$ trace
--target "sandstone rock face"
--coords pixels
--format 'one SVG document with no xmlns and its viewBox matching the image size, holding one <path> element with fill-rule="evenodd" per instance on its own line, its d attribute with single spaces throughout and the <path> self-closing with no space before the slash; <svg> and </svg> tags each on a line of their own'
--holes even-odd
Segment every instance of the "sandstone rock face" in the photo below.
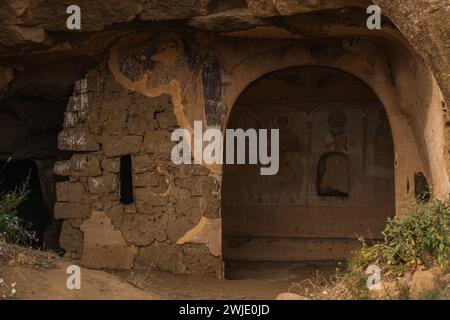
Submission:
<svg viewBox="0 0 450 320">
<path fill-rule="evenodd" d="M 294 65 L 315 64 L 351 71 L 373 86 L 391 115 L 398 111 L 395 99 L 397 83 L 392 82 L 391 71 L 384 55 L 380 41 L 372 39 L 353 41 L 346 39 L 330 39 L 323 42 L 292 43 L 295 34 L 311 34 L 315 37 L 323 37 L 333 34 L 333 23 L 323 23 L 313 14 L 289 16 L 289 11 L 308 12 L 316 10 L 315 4 L 280 1 L 273 3 L 277 12 L 283 11 L 285 26 L 290 32 L 290 39 L 270 40 L 270 51 L 256 34 L 252 40 L 241 38 L 225 40 L 199 32 L 197 38 L 178 32 L 150 34 L 134 39 L 123 38 L 115 43 L 110 52 L 97 67 L 76 83 L 73 98 L 69 99 L 64 127 L 60 135 L 60 147 L 76 152 L 71 161 L 58 163 L 54 170 L 71 178 L 63 185 L 71 196 L 61 194 L 58 198 L 58 216 L 68 219 L 89 219 L 84 210 L 101 210 L 110 218 L 115 230 L 119 231 L 129 247 L 134 246 L 139 248 L 136 262 L 140 267 L 152 262 L 160 268 L 177 272 L 214 272 L 214 268 L 220 269 L 221 249 L 221 166 L 187 165 L 175 165 L 171 160 L 171 152 L 175 142 L 171 141 L 172 132 L 180 126 L 192 133 L 193 120 L 203 120 L 206 127 L 223 128 L 226 124 L 232 104 L 246 86 L 263 74 Z M 406 161 L 407 156 L 418 155 L 411 128 L 399 116 L 391 119 L 398 142 L 404 148 L 398 151 L 401 165 L 410 167 L 398 173 L 397 182 L 406 180 L 414 172 L 424 170 L 418 156 L 413 156 L 414 162 Z M 190 19 L 188 23 L 200 29 L 224 33 L 220 19 L 243 17 L 247 27 L 236 25 L 237 29 L 247 29 L 251 24 L 261 28 L 260 21 L 254 21 L 242 7 Z M 121 175 L 120 160 L 123 155 L 132 155 L 132 169 L 133 204 L 121 204 L 120 183 Z M 350 18 L 356 14 L 355 24 L 364 21 L 360 11 L 353 9 L 342 13 Z M 154 257 L 161 252 L 169 249 L 174 260 Z M 401 210 L 401 199 L 407 196 L 402 190 L 395 205 Z M 332 21 L 340 17 L 340 13 L 334 11 L 327 13 Z M 406 108 L 411 100 L 400 100 L 402 108 Z M 313 28 L 301 20 L 305 17 L 313 24 Z M 426 136 L 424 127 L 431 124 L 424 123 L 419 129 Z M 428 107 L 436 111 L 436 99 Z M 442 159 L 432 161 L 435 170 Z M 304 85 L 311 79 L 296 79 Z M 65 215 L 60 210 L 65 207 L 70 208 Z M 449 182 L 442 181 L 441 185 L 444 190 Z M 419 63 L 416 56 L 410 55 L 410 59 Z M 406 73 L 414 74 L 414 70 L 406 69 Z M 389 24 L 389 32 L 396 32 Z M 405 96 L 406 88 L 403 89 L 401 97 Z M 436 123 L 443 119 L 436 117 Z"/>
<path fill-rule="evenodd" d="M 276 16 L 280 14 L 273 0 L 247 0 L 247 4 L 250 11 L 253 16 L 258 17 L 267 17 Z"/>
<path fill-rule="evenodd" d="M 445 132 L 447 147 L 447 170 L 450 170 L 450 80 L 448 68 L 450 61 L 450 49 L 447 44 L 450 36 L 450 3 L 444 0 L 434 1 L 423 0 L 415 1 L 402 1 L 377 0 L 373 1 L 383 9 L 383 14 L 390 18 L 430 67 L 439 84 L 440 89 L 443 95 L 442 100 L 442 112 L 446 123 L 445 128 Z"/>
<path fill-rule="evenodd" d="M 410 291 L 410 296 L 414 299 L 423 299 L 427 293 L 429 293 L 436 289 L 438 282 L 438 277 L 430 271 L 416 271 L 413 276 L 412 283 Z"/>
<path fill-rule="evenodd" d="M 64 112 L 67 107 L 67 99 L 72 93 L 75 80 L 84 75 L 79 69 L 86 65 L 86 59 L 81 58 L 64 64 L 55 64 L 44 66 L 33 66 L 22 71 L 12 68 L 0 68 L 0 75 L 0 89 L 0 134 L 2 138 L 0 142 L 0 158 L 7 159 L 10 155 L 17 161 L 31 158 L 38 159 L 65 158 L 64 153 L 57 148 L 57 136 L 62 127 L 64 119 Z M 61 72 L 62 67 L 66 72 Z M 78 70 L 73 66 L 77 65 Z"/>
<path fill-rule="evenodd" d="M 84 0 L 78 2 L 83 14 L 82 31 L 102 31 L 105 27 L 138 19 L 146 21 L 186 19 L 192 18 L 201 19 L 191 23 L 195 25 L 207 23 L 213 28 L 233 30 L 234 23 L 229 21 L 235 19 L 242 20 L 242 15 L 226 13 L 232 9 L 248 9 L 251 14 L 247 19 L 263 17 L 272 17 L 280 15 L 288 16 L 315 11 L 355 7 L 366 8 L 372 2 L 356 0 L 305 1 L 285 0 L 247 0 L 243 7 L 242 0 L 238 6 L 218 6 L 214 0 L 192 0 L 181 2 L 130 0 L 125 2 L 115 0 L 110 2 L 106 11 L 101 5 L 94 5 L 92 1 Z M 408 39 L 431 65 L 441 84 L 442 90 L 446 92 L 446 102 L 449 103 L 448 86 L 445 67 L 448 63 L 449 50 L 445 45 L 449 30 L 449 6 L 447 0 L 429 1 L 375 0 L 374 3 L 380 6 L 384 14 L 394 22 Z M 20 50 L 26 52 L 50 47 L 59 41 L 50 34 L 51 31 L 67 31 L 65 23 L 67 18 L 66 9 L 70 3 L 62 2 L 55 3 L 38 0 L 32 4 L 17 0 L 2 2 L 0 9 L 0 17 L 4 23 L 1 28 L 0 55 L 12 54 Z M 256 20 L 239 26 L 242 30 L 260 23 Z M 69 44 L 76 48 L 78 44 L 69 37 Z M 229 17 L 225 24 L 222 17 Z"/>
<path fill-rule="evenodd" d="M 301 1 L 291 0 L 272 0 L 273 5 L 275 6 L 278 12 L 283 15 L 292 15 L 314 11 L 328 9 L 333 9 L 347 7 L 356 7 L 360 6 L 362 7 L 366 7 L 370 5 L 370 1 L 350 0 L 324 0 L 320 1 L 310 0 Z"/>
<path fill-rule="evenodd" d="M 259 19 L 255 19 L 251 13 L 246 9 L 237 9 L 223 12 L 222 12 L 205 16 L 198 17 L 190 19 L 187 23 L 190 26 L 200 29 L 204 30 L 208 30 L 216 32 L 227 32 L 241 30 L 251 29 L 257 26 L 262 26 L 267 24 L 264 21 Z"/>
<path fill-rule="evenodd" d="M 446 166 L 450 173 L 450 118 L 448 109 L 450 91 L 448 72 L 449 5 L 447 0 L 426 1 L 374 0 L 384 10 L 383 28 L 379 31 L 367 31 L 365 9 L 373 1 L 359 0 L 237 0 L 227 1 L 205 0 L 170 1 L 156 0 L 111 0 L 106 7 L 102 1 L 78 0 L 82 13 L 82 30 L 75 32 L 66 30 L 68 1 L 8 0 L 0 3 L 0 159 L 51 158 L 55 162 L 54 175 L 69 177 L 68 181 L 56 183 L 55 218 L 64 220 L 60 243 L 68 255 L 81 257 L 84 239 L 80 226 L 84 224 L 91 235 L 92 211 L 103 211 L 114 227 L 104 232 L 114 234 L 119 250 L 127 257 L 116 265 L 131 267 L 134 257 L 141 267 L 153 261 L 159 268 L 179 272 L 212 272 L 221 257 L 219 239 L 221 212 L 221 166 L 188 165 L 176 166 L 171 162 L 170 153 L 175 143 L 169 140 L 173 131 L 180 127 L 192 131 L 193 120 L 203 120 L 206 127 L 225 129 L 233 103 L 248 85 L 265 74 L 288 67 L 303 65 L 319 65 L 342 70 L 353 74 L 371 86 L 382 99 L 388 112 L 397 141 L 397 211 L 402 212 L 407 194 L 403 183 L 419 171 L 424 171 L 440 196 L 449 192 L 448 174 L 441 169 Z M 133 204 L 120 203 L 120 159 L 125 155 L 132 156 Z M 88 251 L 88 262 L 99 267 L 103 264 Z M 91 243 L 102 243 L 103 239 L 89 238 Z M 107 265 L 115 265 L 106 256 Z"/>
<path fill-rule="evenodd" d="M 446 44 L 450 36 L 450 3 L 447 1 L 430 1 L 426 0 L 410 1 L 405 1 L 397 0 L 393 1 L 385 0 L 375 0 L 374 2 L 382 8 L 383 14 L 390 18 L 396 25 L 402 33 L 429 64 L 440 84 L 440 87 L 443 92 L 447 106 L 450 104 L 450 81 L 448 75 L 448 67 L 450 60 L 450 48 Z"/>
</svg>

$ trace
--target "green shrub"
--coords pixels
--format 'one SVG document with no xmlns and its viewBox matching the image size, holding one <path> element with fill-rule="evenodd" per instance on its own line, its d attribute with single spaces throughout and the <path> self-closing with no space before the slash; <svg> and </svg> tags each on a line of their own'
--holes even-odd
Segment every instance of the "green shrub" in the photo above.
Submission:
<svg viewBox="0 0 450 320">
<path fill-rule="evenodd" d="M 435 199 L 428 202 L 418 202 L 411 207 L 411 212 L 407 215 L 401 218 L 390 219 L 383 233 L 384 237 L 384 244 L 382 244 L 382 252 L 384 257 L 389 265 L 412 265 L 423 264 L 428 267 L 435 264 L 443 268 L 447 266 L 449 260 L 450 244 L 450 200 L 444 201 Z"/>
<path fill-rule="evenodd" d="M 18 206 L 28 197 L 30 192 L 29 187 L 29 176 L 23 183 L 12 191 L 8 192 L 0 193 L 0 231 L 7 242 L 24 245 L 30 245 L 36 238 L 35 233 L 27 230 L 27 226 L 25 226 L 22 219 L 17 216 L 18 210 Z"/>
<path fill-rule="evenodd" d="M 361 249 L 354 252 L 348 264 L 348 272 L 363 272 L 367 266 L 374 263 L 385 269 L 389 269 L 392 273 L 399 275 L 403 274 L 409 267 L 414 267 L 418 265 L 424 265 L 428 267 L 436 265 L 444 269 L 448 266 L 450 255 L 450 198 L 446 200 L 433 199 L 429 201 L 418 201 L 411 205 L 409 213 L 402 217 L 396 217 L 392 219 L 388 219 L 387 225 L 383 232 L 384 242 L 370 246 L 364 243 Z"/>
<path fill-rule="evenodd" d="M 366 283 L 367 279 L 366 271 L 369 265 L 377 265 L 380 269 L 384 278 L 393 280 L 409 271 L 415 271 L 419 265 L 427 267 L 437 266 L 444 270 L 449 267 L 450 251 L 450 198 L 443 200 L 422 198 L 410 206 L 409 213 L 405 216 L 389 219 L 383 233 L 384 241 L 370 246 L 361 238 L 362 247 L 352 253 L 345 269 L 338 269 L 336 276 L 336 283 L 342 284 L 345 290 L 340 289 L 341 295 L 351 299 L 367 299 L 370 294 Z M 429 296 L 448 296 L 448 290 L 438 290 L 428 293 Z M 400 299 L 409 298 L 408 289 L 400 287 Z"/>
</svg>

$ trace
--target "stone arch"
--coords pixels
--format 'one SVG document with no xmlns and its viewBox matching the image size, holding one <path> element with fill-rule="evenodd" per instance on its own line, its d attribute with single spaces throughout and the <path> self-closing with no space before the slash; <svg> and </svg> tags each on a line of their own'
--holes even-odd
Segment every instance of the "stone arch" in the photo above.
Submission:
<svg viewBox="0 0 450 320">
<path fill-rule="evenodd" d="M 398 171 L 396 185 L 404 185 L 396 191 L 399 200 L 397 213 L 406 213 L 409 193 L 404 186 L 406 180 L 413 179 L 414 172 L 423 171 L 429 176 L 435 194 L 439 197 L 445 197 L 450 191 L 450 183 L 447 172 L 442 175 L 442 168 L 447 166 L 447 156 L 441 152 L 446 146 L 442 108 L 442 94 L 433 75 L 404 37 L 388 28 L 378 32 L 351 33 L 356 30 L 341 31 L 329 38 L 300 42 L 291 37 L 280 41 L 273 40 L 269 49 L 261 43 L 253 43 L 252 50 L 245 50 L 249 44 L 244 40 L 236 38 L 219 44 L 215 39 L 208 43 L 208 50 L 223 58 L 223 68 L 220 72 L 220 80 L 223 100 L 220 104 L 221 121 L 213 125 L 225 128 L 230 111 L 240 93 L 251 83 L 265 74 L 288 67 L 309 65 L 330 67 L 352 74 L 367 84 L 379 97 L 385 108 L 392 130 L 397 164 L 406 169 Z M 177 75 L 170 87 L 146 87 L 139 83 L 130 84 L 119 76 L 118 80 L 126 86 L 150 96 L 167 92 L 173 95 L 176 113 L 181 126 L 192 131 L 189 124 L 195 120 L 207 120 L 199 100 L 183 101 L 177 88 L 184 85 L 184 80 Z M 118 54 L 111 54 L 110 67 L 114 74 L 119 75 L 114 65 Z M 220 173 L 221 167 L 209 166 L 212 171 Z M 238 42 L 241 49 L 237 50 L 234 42 Z M 214 113 L 217 120 L 219 114 Z"/>
<path fill-rule="evenodd" d="M 412 197 L 411 190 L 408 185 L 414 178 L 415 172 L 424 172 L 433 186 L 433 190 L 439 195 L 448 193 L 450 186 L 447 174 L 441 170 L 446 165 L 445 158 L 444 126 L 441 109 L 441 93 L 432 74 L 400 36 L 388 30 L 377 34 L 353 34 L 356 39 L 351 38 L 351 32 L 330 35 L 332 37 L 318 39 L 322 46 L 317 53 L 317 47 L 309 45 L 307 41 L 298 41 L 292 38 L 281 40 L 271 39 L 269 48 L 262 42 L 254 42 L 248 43 L 246 39 L 235 39 L 218 43 L 217 39 L 208 40 L 207 47 L 224 59 L 220 77 L 222 81 L 223 104 L 220 127 L 224 129 L 232 108 L 237 98 L 249 84 L 268 73 L 294 66 L 323 66 L 347 72 L 365 83 L 376 93 L 385 109 L 394 140 L 395 162 L 396 214 L 401 215 L 406 213 L 408 199 Z M 182 79 L 177 74 L 168 88 L 131 86 L 125 82 L 125 87 L 140 91 L 149 96 L 158 95 L 165 91 L 174 98 L 177 117 L 182 128 L 194 120 L 205 120 L 204 109 L 200 100 L 194 94 L 195 99 L 183 101 L 177 87 L 184 84 Z M 215 167 L 207 166 L 218 178 L 220 183 L 221 165 Z M 332 51 L 336 43 L 338 47 L 332 55 L 322 54 L 328 50 Z M 113 64 L 114 59 L 110 59 L 110 69 Z M 112 73 L 117 75 L 113 66 Z"/>
<path fill-rule="evenodd" d="M 312 58 L 307 50 L 301 47 L 290 47 L 280 60 L 268 60 L 266 55 L 262 54 L 254 57 L 247 64 L 238 66 L 232 73 L 234 82 L 224 89 L 225 103 L 227 112 L 226 116 L 228 120 L 232 107 L 240 94 L 252 83 L 270 73 L 287 68 L 300 66 L 304 67 L 311 66 L 332 68 L 351 75 L 363 82 L 379 97 L 381 103 L 384 107 L 392 133 L 395 151 L 396 163 L 404 168 L 396 167 L 396 212 L 401 215 L 406 213 L 408 200 L 410 193 L 404 186 L 406 180 L 413 179 L 415 171 L 425 171 L 424 157 L 421 153 L 414 131 L 408 119 L 399 106 L 397 99 L 397 93 L 389 74 L 385 73 L 383 69 L 385 66 L 383 60 L 373 62 L 380 70 L 376 71 L 376 76 L 369 76 L 363 72 L 357 62 L 353 61 L 318 63 Z M 442 185 L 442 189 L 446 190 L 450 187 L 445 179 L 438 182 Z M 266 63 L 263 68 L 255 67 L 262 59 Z M 430 171 L 438 171 L 437 165 Z M 444 163 L 444 158 L 438 161 Z M 353 57 L 359 60 L 360 57 Z"/>
<path fill-rule="evenodd" d="M 383 229 L 387 217 L 395 215 L 394 174 L 394 157 L 391 149 L 390 176 L 377 179 L 378 170 L 374 165 L 371 157 L 365 158 L 362 148 L 364 143 L 374 144 L 368 137 L 378 123 L 377 114 L 366 115 L 366 109 L 380 100 L 368 86 L 351 74 L 333 68 L 317 66 L 301 66 L 282 69 L 266 74 L 244 89 L 235 104 L 226 124 L 227 129 L 247 128 L 245 114 L 254 114 L 261 128 L 267 129 L 276 128 L 280 129 L 280 169 L 276 176 L 260 176 L 258 166 L 244 165 L 240 167 L 224 164 L 222 172 L 222 211 L 223 257 L 227 265 L 233 267 L 237 260 L 266 260 L 284 261 L 334 259 L 344 258 L 355 240 L 354 235 L 364 233 L 363 229 L 375 226 L 366 234 L 369 238 Z M 321 87 L 322 79 L 314 79 L 316 70 L 319 76 L 322 71 L 326 78 L 338 74 L 344 77 Z M 291 71 L 302 76 L 298 79 L 290 78 Z M 379 184 L 390 185 L 390 188 L 378 188 Z M 225 267 L 225 277 L 233 277 Z M 283 82 L 287 89 L 277 85 L 277 81 Z M 336 184 L 336 173 L 343 176 Z M 339 98 L 343 87 L 347 87 L 347 91 Z M 304 92 L 312 92 L 305 101 Z M 377 208 L 377 204 L 386 204 L 386 208 Z M 377 110 L 385 112 L 380 102 Z M 355 95 L 350 91 L 356 82 Z M 380 196 L 375 196 L 378 190 L 382 190 Z M 339 242 L 337 238 L 344 239 L 345 244 Z M 391 131 L 389 122 L 385 127 Z M 273 91 L 266 90 L 273 85 Z M 303 76 L 313 78 L 303 80 Z"/>
</svg>

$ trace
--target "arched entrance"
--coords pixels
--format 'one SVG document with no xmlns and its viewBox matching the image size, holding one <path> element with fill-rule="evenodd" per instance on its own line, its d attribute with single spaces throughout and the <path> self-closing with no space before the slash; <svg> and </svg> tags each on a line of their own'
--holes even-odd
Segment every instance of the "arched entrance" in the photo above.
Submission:
<svg viewBox="0 0 450 320">
<path fill-rule="evenodd" d="M 390 126 L 383 107 L 377 96 L 365 83 L 350 74 L 329 67 L 308 66 L 288 68 L 268 74 L 251 84 L 238 98 L 231 112 L 227 128 L 234 129 L 267 129 L 278 128 L 280 132 L 280 168 L 278 174 L 273 176 L 260 176 L 259 165 L 224 165 L 222 182 L 223 253 L 225 264 L 225 277 L 232 278 L 236 276 L 233 269 L 256 267 L 277 263 L 285 264 L 302 261 L 340 261 L 348 257 L 351 250 L 359 245 L 357 238 L 361 236 L 368 240 L 379 240 L 387 218 L 395 215 L 394 149 Z"/>
</svg>

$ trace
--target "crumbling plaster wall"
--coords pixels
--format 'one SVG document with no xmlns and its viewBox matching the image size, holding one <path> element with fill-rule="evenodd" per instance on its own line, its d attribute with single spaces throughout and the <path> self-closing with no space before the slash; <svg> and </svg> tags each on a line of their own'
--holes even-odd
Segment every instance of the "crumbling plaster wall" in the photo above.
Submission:
<svg viewBox="0 0 450 320">
<path fill-rule="evenodd" d="M 355 75 L 369 85 L 380 98 L 385 107 L 393 132 L 396 154 L 397 213 L 401 214 L 405 209 L 407 195 L 405 186 L 407 179 L 411 180 L 415 172 L 424 170 L 439 197 L 449 193 L 450 188 L 447 174 L 442 169 L 445 165 L 443 124 L 442 107 L 438 87 L 431 74 L 417 56 L 407 50 L 401 42 L 395 47 L 389 44 L 396 41 L 390 37 L 390 42 L 350 38 L 346 39 L 327 40 L 327 46 L 317 41 L 308 41 L 302 46 L 292 39 L 270 41 L 262 39 L 239 39 L 223 37 L 215 40 L 200 36 L 195 41 L 205 48 L 213 48 L 214 53 L 220 56 L 223 70 L 221 77 L 223 88 L 222 100 L 220 106 L 222 113 L 219 127 L 224 128 L 229 113 L 238 95 L 251 83 L 266 73 L 296 65 L 321 65 L 335 68 Z M 145 74 L 141 80 L 132 81 L 118 71 L 114 72 L 119 81 L 129 88 L 150 95 L 173 91 L 175 97 L 176 113 L 181 126 L 191 130 L 194 119 L 203 119 L 205 113 L 204 98 L 201 93 L 194 91 L 202 87 L 203 83 L 183 85 L 184 76 L 172 75 L 165 84 L 154 86 Z M 117 54 L 112 53 L 110 64 L 118 59 Z M 185 91 L 182 97 L 176 86 L 182 87 Z M 220 167 L 216 167 L 212 170 L 220 173 Z M 117 52 L 124 45 L 117 45 Z M 180 53 L 185 49 L 179 47 Z M 206 108 L 206 113 L 212 112 Z"/>
<path fill-rule="evenodd" d="M 213 273 L 220 268 L 219 251 L 220 243 L 209 243 L 183 236 L 203 219 L 217 219 L 219 215 L 218 182 L 207 168 L 199 166 L 175 166 L 169 158 L 173 144 L 170 140 L 171 131 L 179 125 L 173 112 L 172 98 L 164 94 L 154 98 L 131 92 L 118 84 L 105 68 L 89 71 L 85 79 L 76 82 L 75 92 L 69 103 L 65 118 L 64 130 L 59 134 L 59 149 L 75 151 L 71 160 L 56 162 L 55 174 L 69 177 L 68 181 L 57 183 L 57 202 L 55 206 L 55 217 L 64 220 L 60 241 L 68 256 L 80 259 L 84 265 L 96 268 L 123 268 L 156 266 L 176 273 Z M 132 154 L 133 160 L 134 203 L 125 205 L 120 202 L 119 185 L 120 155 Z"/>
<path fill-rule="evenodd" d="M 257 165 L 224 165 L 222 181 L 222 209 L 223 257 L 225 261 L 236 260 L 275 260 L 294 261 L 345 260 L 353 249 L 360 245 L 357 235 L 367 240 L 381 237 L 387 218 L 395 215 L 394 182 L 394 153 L 391 132 L 384 110 L 377 97 L 366 85 L 350 74 L 329 68 L 308 66 L 285 69 L 264 76 L 239 96 L 232 110 L 228 128 L 280 128 L 280 171 L 274 176 L 261 176 Z"/>
<path fill-rule="evenodd" d="M 448 175 L 445 171 L 445 148 L 443 115 L 439 89 L 429 72 L 424 72 L 425 67 L 420 64 L 420 59 L 408 58 L 412 68 L 404 68 L 404 64 L 395 65 L 395 61 L 389 60 L 389 56 L 385 55 L 384 47 L 380 44 L 362 41 L 352 47 L 352 41 L 343 40 L 342 43 L 350 53 L 331 60 L 327 57 L 320 57 L 320 52 L 316 58 L 310 50 L 299 47 L 287 47 L 282 55 L 266 52 L 262 54 L 253 56 L 248 64 L 237 65 L 232 76 L 235 81 L 225 88 L 229 94 L 224 96 L 230 99 L 226 105 L 232 106 L 236 98 L 242 90 L 259 77 L 269 72 L 296 65 L 324 65 L 348 72 L 363 80 L 378 95 L 386 110 L 392 130 L 396 156 L 396 194 L 397 214 L 403 214 L 406 209 L 408 196 L 406 186 L 406 180 L 413 181 L 414 172 L 424 171 L 429 178 L 436 194 L 442 197 L 447 195 L 450 190 Z M 404 62 L 407 55 L 402 56 Z M 318 62 L 317 57 L 324 60 Z"/>
<path fill-rule="evenodd" d="M 397 61 L 385 43 L 369 38 L 341 38 L 300 42 L 291 36 L 272 40 L 244 37 L 214 36 L 200 33 L 194 35 L 141 33 L 118 40 L 111 50 L 107 64 L 87 74 L 86 78 L 77 83 L 75 94 L 69 103 L 65 126 L 59 137 L 59 148 L 77 152 L 69 162 L 58 163 L 55 167 L 56 173 L 70 177 L 69 181 L 57 184 L 58 203 L 55 208 L 55 216 L 65 220 L 60 242 L 67 252 L 92 267 L 125 267 L 155 265 L 168 271 L 202 273 L 221 272 L 220 166 L 183 165 L 175 166 L 170 159 L 170 132 L 178 126 L 192 131 L 193 120 L 202 120 L 205 127 L 226 128 L 227 119 L 235 101 L 242 91 L 255 80 L 267 73 L 289 67 L 304 65 L 320 65 L 338 69 L 352 74 L 365 82 L 378 96 L 385 108 L 392 130 L 396 157 L 395 166 L 396 211 L 398 215 L 404 214 L 407 202 L 411 196 L 406 187 L 407 181 L 413 181 L 415 172 L 425 172 L 435 189 L 443 194 L 449 191 L 448 178 L 440 165 L 445 164 L 444 151 L 444 137 L 431 139 L 430 132 L 440 135 L 443 124 L 441 103 L 437 84 L 420 60 L 410 56 L 408 62 Z M 131 205 L 120 205 L 118 194 L 118 156 L 132 153 L 136 202 Z M 423 98 L 424 92 L 401 86 L 405 78 L 410 82 L 416 80 L 417 87 L 424 83 L 429 87 L 427 99 Z M 102 254 L 86 255 L 93 247 L 107 248 L 107 254 L 117 256 L 105 265 Z M 428 115 L 425 119 L 411 108 L 411 100 Z M 107 239 L 114 233 L 114 239 L 120 235 L 123 239 L 108 243 Z M 427 80 L 415 78 L 421 72 L 429 76 Z M 113 226 L 98 228 L 94 226 L 103 222 Z M 102 229 L 103 236 L 89 236 Z"/>
<path fill-rule="evenodd" d="M 448 65 L 449 49 L 447 43 L 449 28 L 449 4 L 447 0 L 376 0 L 372 1 L 348 0 L 337 1 L 271 0 L 247 0 L 234 7 L 214 5 L 215 0 L 163 1 L 110 1 L 107 9 L 97 1 L 80 0 L 83 13 L 83 30 L 79 32 L 68 32 L 65 23 L 67 17 L 65 9 L 71 1 L 35 1 L 9 0 L 0 3 L 0 14 L 2 18 L 0 48 L 0 98 L 4 98 L 6 92 L 23 68 L 63 60 L 68 56 L 92 55 L 105 49 L 120 36 L 128 33 L 134 26 L 133 22 L 141 22 L 144 30 L 155 29 L 164 24 L 182 30 L 191 27 L 209 31 L 211 35 L 204 37 L 203 46 L 216 52 L 225 68 L 222 76 L 223 92 L 221 127 L 224 127 L 227 115 L 240 91 L 260 75 L 284 65 L 297 65 L 300 60 L 269 53 L 283 46 L 279 43 L 291 40 L 295 44 L 303 37 L 333 37 L 380 38 L 386 51 L 386 75 L 374 78 L 367 75 L 368 84 L 381 90 L 388 88 L 385 99 L 390 101 L 390 120 L 393 127 L 396 119 L 403 123 L 397 131 L 396 149 L 397 159 L 396 185 L 398 202 L 405 198 L 405 178 L 416 169 L 423 170 L 432 184 L 435 194 L 442 197 L 449 192 L 450 150 L 444 144 L 450 145 Z M 156 97 L 165 92 L 170 96 L 174 105 L 174 111 L 180 126 L 189 128 L 193 119 L 205 117 L 201 93 L 180 91 L 176 84 L 187 81 L 182 79 L 160 86 L 127 82 L 114 68 L 115 63 L 110 63 L 116 79 L 126 88 L 136 91 L 147 97 Z M 365 29 L 365 8 L 372 3 L 377 3 L 400 31 L 395 30 L 389 21 L 383 18 L 383 29 L 377 32 Z M 221 32 L 229 36 L 244 38 L 232 44 L 224 44 L 228 51 L 223 51 L 215 35 Z M 77 245 L 82 239 L 82 233 L 73 232 L 74 241 L 66 242 L 66 246 Z M 413 139 L 418 150 L 405 157 L 407 146 Z M 360 16 L 354 20 L 350 6 L 361 7 Z M 209 168 L 220 181 L 220 167 Z M 340 61 L 329 64 L 339 66 L 352 63 Z M 266 57 L 279 59 L 284 62 L 272 62 Z M 118 57 L 117 43 L 112 55 Z M 209 96 L 214 97 L 218 91 L 213 89 Z M 255 74 L 248 75 L 242 72 L 252 72 L 259 68 Z M 246 41 L 251 37 L 265 40 Z M 208 242 L 202 237 L 195 242 Z M 218 106 L 217 100 L 212 99 L 212 104 Z M 66 223 L 64 228 L 70 230 L 71 226 Z M 329 14 L 334 21 L 326 21 Z M 78 230 L 79 222 L 72 222 Z M 129 51 L 129 44 L 122 48 Z M 247 64 L 259 64 L 252 67 Z M 198 89 L 202 84 L 196 83 Z"/>
</svg>

